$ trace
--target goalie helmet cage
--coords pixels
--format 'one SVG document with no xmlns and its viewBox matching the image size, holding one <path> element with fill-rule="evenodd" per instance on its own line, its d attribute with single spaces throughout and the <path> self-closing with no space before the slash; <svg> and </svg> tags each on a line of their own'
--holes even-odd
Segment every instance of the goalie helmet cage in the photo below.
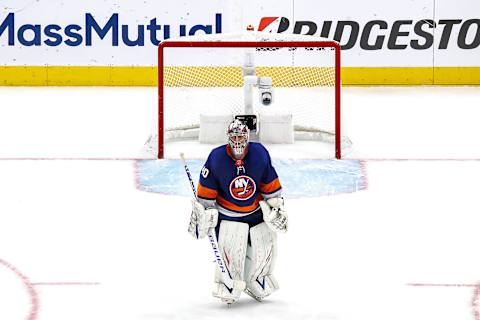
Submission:
<svg viewBox="0 0 480 320">
<path fill-rule="evenodd" d="M 165 41 L 160 44 L 158 48 L 158 121 L 157 134 L 158 138 L 157 145 L 158 150 L 157 157 L 160 159 L 164 158 L 165 153 L 165 87 L 169 86 L 166 76 L 166 70 L 168 67 L 165 63 L 166 48 L 183 48 L 188 51 L 191 48 L 250 48 L 254 50 L 273 50 L 281 48 L 290 48 L 294 50 L 300 48 L 304 48 L 310 50 L 314 48 L 330 48 L 334 53 L 334 60 L 332 68 L 334 69 L 334 75 L 332 80 L 334 88 L 334 106 L 330 107 L 334 110 L 334 125 L 332 129 L 334 136 L 333 140 L 335 153 L 335 158 L 341 159 L 342 155 L 341 120 L 340 103 L 341 94 L 340 65 L 340 46 L 337 42 L 331 41 L 297 41 L 293 40 L 287 41 L 235 41 L 230 39 L 223 41 L 208 41 L 200 40 L 191 41 L 183 39 L 179 41 Z M 196 56 L 192 55 L 191 59 L 196 61 Z M 188 83 L 187 86 L 192 86 Z"/>
</svg>

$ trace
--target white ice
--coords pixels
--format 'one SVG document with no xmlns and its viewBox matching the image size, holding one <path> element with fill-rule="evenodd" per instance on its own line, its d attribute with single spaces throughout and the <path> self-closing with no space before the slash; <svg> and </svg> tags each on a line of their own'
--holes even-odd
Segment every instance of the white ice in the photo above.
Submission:
<svg viewBox="0 0 480 320">
<path fill-rule="evenodd" d="M 369 188 L 361 192 L 324 197 L 286 200 L 286 207 L 290 215 L 290 231 L 280 236 L 276 273 L 281 289 L 264 302 L 258 303 L 246 296 L 229 310 L 210 295 L 214 264 L 208 242 L 195 240 L 186 233 L 190 207 L 189 198 L 142 192 L 136 188 L 133 159 L 144 141 L 148 117 L 157 101 L 154 88 L 0 88 L 0 203 L 0 280 L 7 279 L 0 288 L 0 320 L 65 320 L 250 319 L 426 320 L 480 320 L 480 273 L 478 187 L 480 179 L 479 117 L 480 87 L 352 88 L 343 89 L 343 114 L 345 129 L 356 147 L 347 157 L 366 160 Z"/>
<path fill-rule="evenodd" d="M 67 88 L 63 87 L 55 88 L 0 87 L 0 158 L 77 158 L 128 159 L 145 157 L 143 150 L 144 143 L 155 128 L 157 109 L 157 90 L 153 88 Z M 426 87 L 345 87 L 342 91 L 342 131 L 353 143 L 351 150 L 345 154 L 345 158 L 364 159 L 480 159 L 480 128 L 478 121 L 480 94 L 480 87 Z M 276 157 L 294 157 L 311 158 L 319 155 L 316 149 L 324 147 L 300 143 L 295 146 L 269 146 Z M 174 158 L 187 147 L 191 158 L 205 158 L 212 145 L 181 144 L 165 148 L 167 157 Z"/>
</svg>

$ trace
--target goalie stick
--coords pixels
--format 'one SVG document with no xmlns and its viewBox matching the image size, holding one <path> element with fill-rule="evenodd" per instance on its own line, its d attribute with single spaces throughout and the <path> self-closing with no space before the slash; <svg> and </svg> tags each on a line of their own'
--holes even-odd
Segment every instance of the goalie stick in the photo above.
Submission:
<svg viewBox="0 0 480 320">
<path fill-rule="evenodd" d="M 231 293 L 233 290 L 233 280 L 230 275 L 220 252 L 218 242 L 214 228 L 210 228 L 207 234 L 215 256 L 215 260 L 221 272 L 223 283 Z M 183 153 L 179 153 L 184 166 L 184 168 L 191 186 L 195 199 L 197 198 L 197 194 L 196 190 L 195 185 L 192 178 Z"/>
</svg>

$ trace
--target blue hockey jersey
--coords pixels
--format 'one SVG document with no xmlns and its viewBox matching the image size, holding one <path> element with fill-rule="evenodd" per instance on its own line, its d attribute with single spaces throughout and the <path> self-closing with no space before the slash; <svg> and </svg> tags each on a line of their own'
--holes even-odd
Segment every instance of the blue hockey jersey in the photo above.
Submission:
<svg viewBox="0 0 480 320">
<path fill-rule="evenodd" d="M 223 145 L 212 150 L 204 166 L 201 170 L 197 196 L 199 200 L 207 206 L 212 206 L 216 203 L 217 209 L 222 213 L 228 216 L 237 217 L 241 217 L 249 215 L 258 209 L 260 200 L 269 198 L 279 196 L 282 188 L 276 172 L 271 163 L 270 155 L 262 144 L 254 142 L 250 142 L 243 160 L 236 160 L 232 154 L 229 145 Z"/>
</svg>

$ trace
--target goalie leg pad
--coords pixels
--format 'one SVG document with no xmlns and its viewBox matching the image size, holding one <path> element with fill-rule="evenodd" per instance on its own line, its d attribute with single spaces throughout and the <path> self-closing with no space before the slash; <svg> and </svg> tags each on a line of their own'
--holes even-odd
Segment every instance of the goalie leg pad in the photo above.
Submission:
<svg viewBox="0 0 480 320">
<path fill-rule="evenodd" d="M 247 247 L 249 227 L 247 223 L 223 220 L 222 222 L 221 220 L 218 240 L 219 244 L 219 249 L 229 274 L 234 281 L 233 291 L 231 292 L 223 283 L 221 273 L 218 267 L 216 267 L 215 278 L 215 283 L 213 292 L 213 296 L 220 298 L 226 302 L 231 303 L 238 299 L 241 293 L 246 287 L 244 279 L 244 271 Z"/>
<path fill-rule="evenodd" d="M 247 250 L 246 269 L 246 274 L 245 278 L 247 287 L 247 293 L 255 298 L 255 299 L 260 300 L 269 295 L 278 288 L 278 283 L 272 274 L 276 257 L 276 250 L 277 246 L 276 233 L 269 228 L 265 222 L 263 222 L 250 229 L 251 246 L 249 246 Z"/>
</svg>

